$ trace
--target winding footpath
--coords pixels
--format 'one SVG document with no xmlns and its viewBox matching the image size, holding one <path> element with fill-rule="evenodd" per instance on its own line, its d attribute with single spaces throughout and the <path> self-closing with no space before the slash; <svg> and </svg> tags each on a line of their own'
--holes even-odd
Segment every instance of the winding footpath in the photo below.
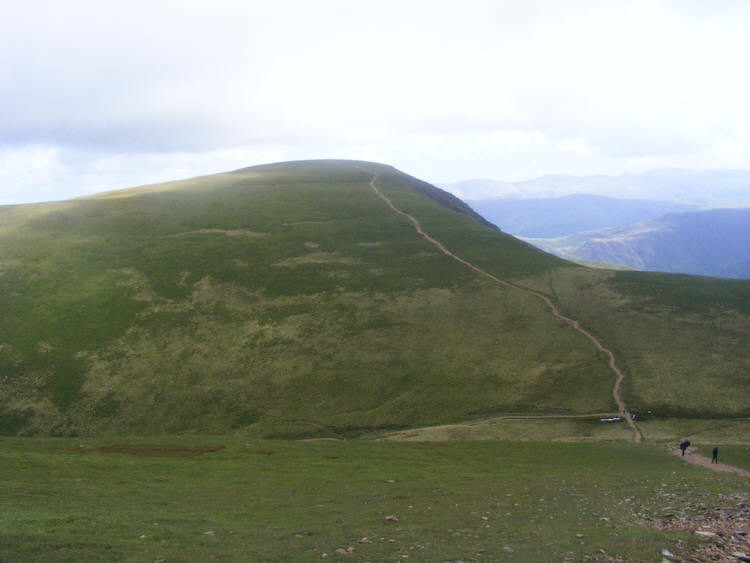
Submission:
<svg viewBox="0 0 750 563">
<path fill-rule="evenodd" d="M 686 463 L 699 466 L 705 469 L 721 472 L 732 473 L 746 477 L 750 477 L 750 472 L 740 468 L 722 463 L 712 463 L 711 459 L 699 453 L 694 448 L 691 452 L 690 450 L 683 456 L 678 448 L 671 448 L 670 452 L 674 455 L 679 457 Z"/>
<path fill-rule="evenodd" d="M 448 250 L 444 245 L 425 232 L 417 219 L 411 215 L 397 208 L 390 199 L 381 192 L 375 185 L 379 174 L 374 173 L 369 185 L 377 196 L 385 202 L 394 212 L 407 218 L 414 226 L 417 233 L 439 249 L 445 255 L 461 263 L 498 284 L 534 296 L 545 303 L 553 315 L 567 324 L 591 341 L 597 349 L 605 354 L 608 358 L 610 367 L 616 377 L 615 383 L 612 392 L 613 398 L 618 407 L 619 413 L 628 423 L 633 433 L 633 441 L 640 443 L 643 439 L 640 431 L 637 427 L 631 414 L 627 411 L 626 406 L 620 395 L 621 384 L 624 379 L 624 375 L 617 366 L 614 355 L 609 349 L 605 348 L 597 338 L 581 327 L 577 321 L 562 314 L 549 297 L 537 291 L 528 289 L 497 277 L 491 274 Z"/>
</svg>

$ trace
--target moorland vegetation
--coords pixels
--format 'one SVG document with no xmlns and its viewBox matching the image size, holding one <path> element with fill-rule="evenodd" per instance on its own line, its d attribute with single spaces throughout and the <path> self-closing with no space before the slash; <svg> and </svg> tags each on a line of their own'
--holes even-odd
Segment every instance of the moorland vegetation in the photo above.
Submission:
<svg viewBox="0 0 750 563">
<path fill-rule="evenodd" d="M 455 197 L 388 166 L 353 161 L 310 161 L 253 167 L 232 172 L 58 202 L 0 207 L 0 386 L 0 431 L 7 435 L 148 435 L 190 432 L 241 433 L 261 437 L 353 436 L 377 430 L 422 427 L 503 415 L 581 415 L 617 412 L 612 396 L 613 377 L 606 356 L 527 291 L 501 286 L 443 254 L 373 193 L 369 183 L 377 174 L 377 186 L 399 208 L 418 218 L 425 231 L 455 253 L 488 273 L 548 297 L 611 350 L 625 376 L 621 396 L 640 420 L 673 418 L 734 419 L 748 416 L 747 374 L 750 370 L 750 286 L 749 282 L 646 273 L 593 270 L 553 257 L 490 226 Z"/>
</svg>

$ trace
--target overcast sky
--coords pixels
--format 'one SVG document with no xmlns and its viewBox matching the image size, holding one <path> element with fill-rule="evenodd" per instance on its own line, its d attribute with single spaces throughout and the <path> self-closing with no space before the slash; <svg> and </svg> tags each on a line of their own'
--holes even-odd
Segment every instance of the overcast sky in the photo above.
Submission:
<svg viewBox="0 0 750 563">
<path fill-rule="evenodd" d="M 385 162 L 434 183 L 484 177 L 513 182 L 554 173 L 580 174 L 638 172 L 660 167 L 707 168 L 750 168 L 750 2 L 713 0 L 637 1 L 450 1 L 290 1 L 66 1 L 0 0 L 0 204 L 61 199 L 98 191 L 227 170 L 274 161 L 314 158 L 354 158 Z"/>
</svg>

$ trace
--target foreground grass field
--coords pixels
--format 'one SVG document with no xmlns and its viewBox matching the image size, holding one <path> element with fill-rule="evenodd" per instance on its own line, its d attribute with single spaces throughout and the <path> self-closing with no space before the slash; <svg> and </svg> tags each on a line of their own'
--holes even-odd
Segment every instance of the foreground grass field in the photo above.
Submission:
<svg viewBox="0 0 750 563">
<path fill-rule="evenodd" d="M 568 561 L 596 560 L 659 561 L 664 548 L 678 556 L 691 554 L 705 542 L 689 531 L 662 530 L 664 520 L 699 519 L 715 509 L 733 510 L 750 495 L 749 480 L 688 466 L 658 445 L 595 443 L 444 442 L 422 443 L 355 441 L 292 442 L 218 437 L 174 437 L 128 441 L 139 445 L 127 449 L 114 440 L 0 438 L 0 561 L 73 561 L 96 560 L 139 561 L 241 561 L 260 560 L 299 561 L 327 559 L 366 561 L 441 560 Z M 734 456 L 748 460 L 747 447 L 733 446 Z M 181 450 L 156 448 L 162 444 L 181 446 Z"/>
</svg>

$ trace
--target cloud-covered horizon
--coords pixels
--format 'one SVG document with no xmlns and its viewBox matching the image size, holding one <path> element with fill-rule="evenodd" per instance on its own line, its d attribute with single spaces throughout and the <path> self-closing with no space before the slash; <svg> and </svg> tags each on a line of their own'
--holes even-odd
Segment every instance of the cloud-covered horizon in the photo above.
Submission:
<svg viewBox="0 0 750 563">
<path fill-rule="evenodd" d="M 475 0 L 459 4 L 423 1 L 366 3 L 325 0 L 314 2 L 175 1 L 110 3 L 75 0 L 64 2 L 31 1 L 4 6 L 0 38 L 0 204 L 60 199 L 98 191 L 227 170 L 266 162 L 313 158 L 351 158 L 386 162 L 435 183 L 477 178 L 517 181 L 555 173 L 583 174 L 637 172 L 664 167 L 705 168 L 750 168 L 750 78 L 744 70 L 746 53 L 750 52 L 750 6 L 743 2 L 641 1 L 626 3 L 576 1 L 496 2 Z"/>
</svg>

